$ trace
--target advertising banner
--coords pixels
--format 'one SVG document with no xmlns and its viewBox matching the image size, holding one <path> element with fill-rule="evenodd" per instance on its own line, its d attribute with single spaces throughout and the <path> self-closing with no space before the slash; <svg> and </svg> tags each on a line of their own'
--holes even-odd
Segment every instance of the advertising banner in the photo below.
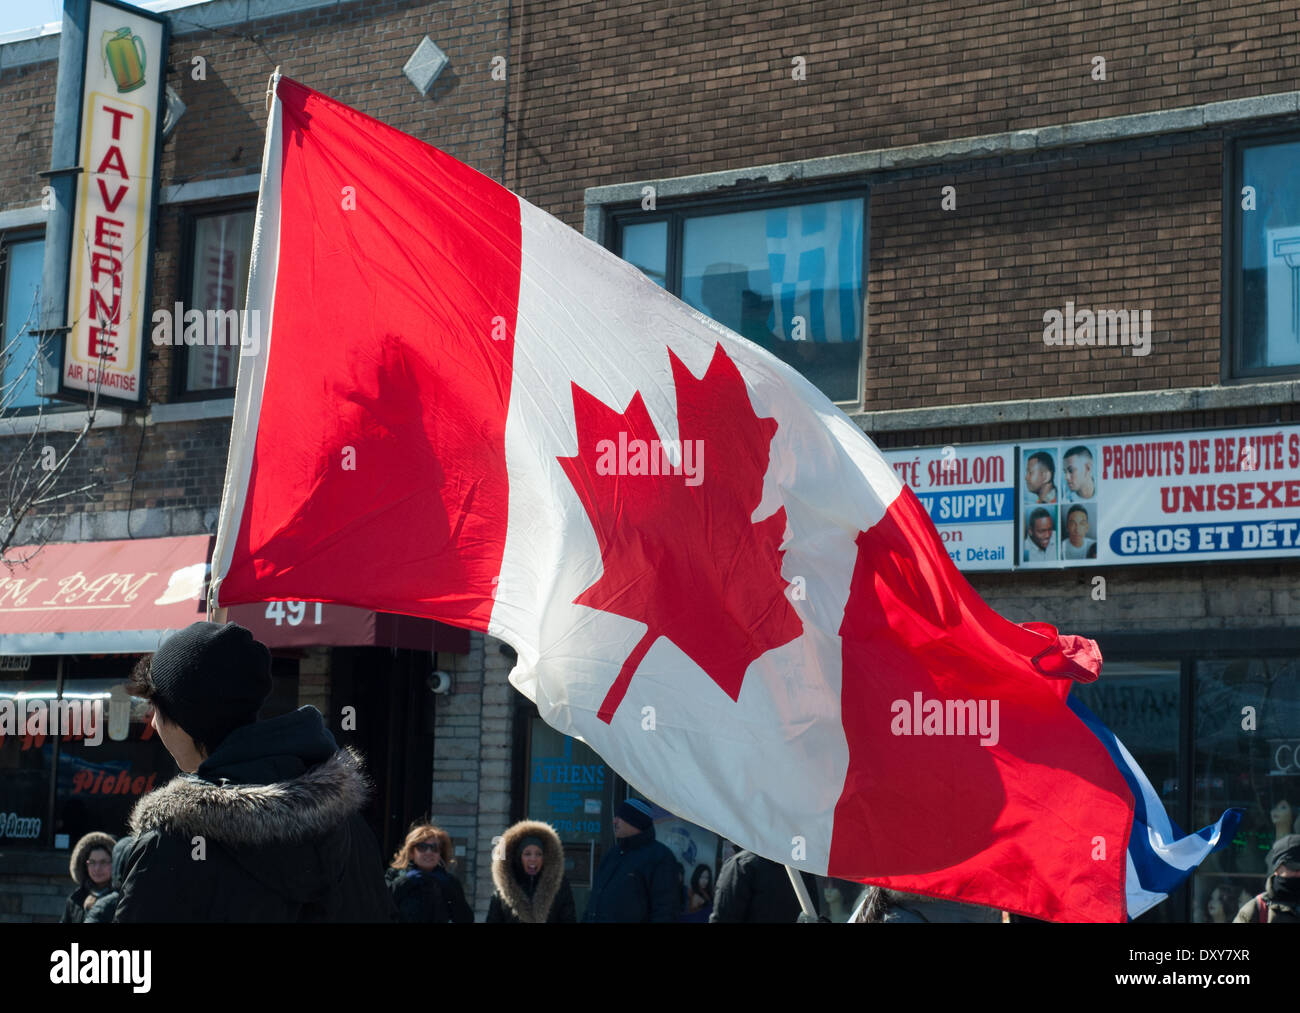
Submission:
<svg viewBox="0 0 1300 1013">
<path fill-rule="evenodd" d="M 98 391 L 101 398 L 130 403 L 141 402 L 144 364 L 144 336 L 150 317 L 147 304 L 157 167 L 158 119 L 166 68 L 164 23 L 155 16 L 124 6 L 93 0 L 89 6 L 78 163 L 82 170 L 77 182 L 69 276 L 67 334 L 61 374 L 61 393 Z"/>
<path fill-rule="evenodd" d="M 1222 559 L 1282 558 L 1300 555 L 1300 426 L 1278 426 L 1235 430 L 1088 438 L 1019 445 L 1020 472 L 1017 565 L 1029 568 Z"/>
<path fill-rule="evenodd" d="M 911 488 L 930 515 L 953 561 L 962 570 L 1010 570 L 1015 557 L 1013 537 L 1015 516 L 1014 447 L 1010 445 L 977 445 L 967 446 L 887 451 L 883 454 L 903 482 Z"/>
</svg>

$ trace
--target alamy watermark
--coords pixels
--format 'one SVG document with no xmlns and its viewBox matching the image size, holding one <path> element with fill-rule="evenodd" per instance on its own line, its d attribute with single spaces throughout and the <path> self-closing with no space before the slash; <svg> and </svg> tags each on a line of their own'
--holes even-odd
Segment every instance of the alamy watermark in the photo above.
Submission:
<svg viewBox="0 0 1300 1013">
<path fill-rule="evenodd" d="M 177 302 L 172 309 L 158 309 L 152 315 L 152 343 L 157 346 L 237 346 L 248 355 L 257 355 L 260 350 L 260 310 L 212 309 L 205 311 L 194 308 L 185 309 L 183 303 Z"/>
<path fill-rule="evenodd" d="M 1130 347 L 1132 356 L 1145 357 L 1151 351 L 1151 311 L 1100 308 L 1095 310 L 1082 308 L 1076 310 L 1074 301 L 1066 301 L 1064 310 L 1050 309 L 1043 314 L 1043 343 L 1048 346 L 1114 347 L 1119 346 Z"/>
<path fill-rule="evenodd" d="M 924 700 L 922 692 L 913 692 L 913 700 L 897 699 L 891 705 L 891 733 L 896 736 L 930 736 L 935 735 L 952 736 L 979 735 L 981 746 L 995 746 L 999 740 L 999 700 L 991 700 Z"/>
<path fill-rule="evenodd" d="M 626 432 L 619 432 L 617 441 L 603 438 L 596 445 L 597 454 L 596 469 L 597 475 L 660 476 L 685 476 L 687 486 L 699 486 L 703 479 L 703 439 L 681 441 L 652 439 L 648 441 L 637 438 L 629 440 Z"/>
<path fill-rule="evenodd" d="M 86 746 L 99 746 L 104 740 L 104 702 L 102 698 L 49 700 L 39 697 L 20 696 L 0 698 L 0 737 L 21 735 L 84 738 Z"/>
</svg>

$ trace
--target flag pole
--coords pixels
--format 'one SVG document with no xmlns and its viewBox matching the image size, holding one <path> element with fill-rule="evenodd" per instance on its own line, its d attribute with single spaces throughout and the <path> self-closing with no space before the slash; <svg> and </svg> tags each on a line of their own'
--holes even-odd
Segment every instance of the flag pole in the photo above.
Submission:
<svg viewBox="0 0 1300 1013">
<path fill-rule="evenodd" d="M 798 870 L 789 865 L 784 865 L 801 906 L 803 913 L 814 919 L 818 917 L 817 913 L 812 904 L 811 898 Z"/>
<path fill-rule="evenodd" d="M 224 625 L 227 621 L 227 608 L 216 606 L 217 590 L 217 581 L 210 582 L 206 606 L 207 621 Z M 271 105 L 276 93 L 276 86 L 281 76 L 281 66 L 277 64 L 274 70 L 269 76 L 265 97 L 265 104 L 268 114 L 271 109 Z M 218 536 L 220 536 L 220 519 L 218 525 Z M 259 188 L 259 204 L 261 198 Z M 242 351 L 242 336 L 241 338 L 241 353 Z M 213 570 L 216 569 L 214 560 Z"/>
</svg>

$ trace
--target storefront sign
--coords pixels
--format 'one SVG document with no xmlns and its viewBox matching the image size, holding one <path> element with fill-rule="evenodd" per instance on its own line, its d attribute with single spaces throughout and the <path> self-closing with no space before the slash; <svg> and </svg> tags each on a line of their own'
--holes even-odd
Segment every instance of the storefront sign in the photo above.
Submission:
<svg viewBox="0 0 1300 1013">
<path fill-rule="evenodd" d="M 40 817 L 23 817 L 15 813 L 0 813 L 0 837 L 12 839 L 34 839 L 40 836 L 41 821 Z"/>
<path fill-rule="evenodd" d="M 98 389 L 101 397 L 133 403 L 141 401 L 144 363 L 144 337 L 150 317 L 146 300 L 149 286 L 157 163 L 158 117 L 166 68 L 164 21 L 132 8 L 91 0 L 89 14 L 82 100 L 78 190 L 74 213 L 69 277 L 67 334 L 61 380 L 64 391 L 87 392 Z"/>
<path fill-rule="evenodd" d="M 1300 555 L 1300 426 L 1080 439 L 1020 446 L 1021 478 L 1018 564 L 1030 568 L 1219 559 L 1280 558 Z"/>
<path fill-rule="evenodd" d="M 961 570 L 1010 569 L 1014 555 L 1012 540 L 1015 511 L 1013 447 L 987 445 L 884 452 L 885 457 L 903 482 L 911 488 L 929 513 L 951 558 Z"/>
</svg>

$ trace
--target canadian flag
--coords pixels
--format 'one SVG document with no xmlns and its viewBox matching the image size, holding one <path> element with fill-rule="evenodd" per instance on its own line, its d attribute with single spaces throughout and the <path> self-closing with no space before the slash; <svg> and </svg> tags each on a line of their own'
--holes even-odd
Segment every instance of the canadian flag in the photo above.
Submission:
<svg viewBox="0 0 1300 1013">
<path fill-rule="evenodd" d="M 214 570 L 214 603 L 312 599 L 432 618 L 488 632 L 519 652 L 510 680 L 555 728 L 586 741 L 628 782 L 672 811 L 772 859 L 801 869 L 1058 920 L 1122 920 L 1168 893 L 1169 875 L 1143 894 L 1130 838 L 1164 849 L 1183 837 L 1160 812 L 1133 825 L 1139 793 L 1112 746 L 1066 702 L 1072 681 L 1095 680 L 1102 663 L 1095 644 L 1040 624 L 1015 625 L 990 610 L 953 566 L 924 510 L 861 431 L 808 382 L 774 357 L 680 302 L 609 252 L 452 157 L 281 76 L 270 114 L 248 295 L 264 333 L 245 336 Z M 1216 824 L 1164 865 L 1184 875 L 1231 830 Z"/>
</svg>

